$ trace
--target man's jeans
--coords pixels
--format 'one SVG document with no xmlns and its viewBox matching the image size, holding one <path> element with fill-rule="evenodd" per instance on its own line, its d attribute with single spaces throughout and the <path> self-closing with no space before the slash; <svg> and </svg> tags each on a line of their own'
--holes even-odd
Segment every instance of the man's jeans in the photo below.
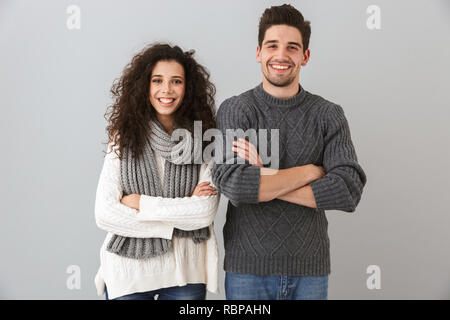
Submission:
<svg viewBox="0 0 450 320">
<path fill-rule="evenodd" d="M 328 275 L 320 276 L 284 276 L 274 275 L 264 276 L 226 272 L 225 285 L 226 296 L 227 300 L 327 300 L 328 292 Z"/>
<path fill-rule="evenodd" d="M 160 289 L 151 291 L 143 292 L 139 292 L 131 294 L 118 297 L 112 300 L 155 300 L 156 296 L 158 300 L 205 300 L 206 294 L 206 288 L 205 284 L 201 283 L 197 283 L 195 284 L 188 284 L 185 286 L 178 286 Z M 106 291 L 105 296 L 106 300 L 109 300 L 107 290 Z"/>
</svg>

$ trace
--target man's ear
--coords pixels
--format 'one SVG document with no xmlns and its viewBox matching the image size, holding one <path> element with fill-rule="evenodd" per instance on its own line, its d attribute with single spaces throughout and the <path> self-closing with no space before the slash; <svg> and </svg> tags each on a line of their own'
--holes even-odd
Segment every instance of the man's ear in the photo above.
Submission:
<svg viewBox="0 0 450 320">
<path fill-rule="evenodd" d="M 307 49 L 304 53 L 304 59 L 301 64 L 301 66 L 306 66 L 309 60 L 310 56 L 310 49 Z"/>
<path fill-rule="evenodd" d="M 261 63 L 261 50 L 258 44 L 256 51 L 257 51 L 256 56 L 256 61 L 259 63 Z"/>
</svg>

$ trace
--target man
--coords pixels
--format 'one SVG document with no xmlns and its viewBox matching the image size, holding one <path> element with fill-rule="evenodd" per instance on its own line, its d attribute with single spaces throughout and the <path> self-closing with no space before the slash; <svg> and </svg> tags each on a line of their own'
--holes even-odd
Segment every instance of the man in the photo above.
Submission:
<svg viewBox="0 0 450 320">
<path fill-rule="evenodd" d="M 257 51 L 257 60 L 261 65 L 263 77 L 262 84 L 253 89 L 223 101 L 217 113 L 217 125 L 227 139 L 227 130 L 279 129 L 279 168 L 264 167 L 260 161 L 250 161 L 256 147 L 247 141 L 235 142 L 231 153 L 226 146 L 223 153 L 224 161 L 213 166 L 213 182 L 228 199 L 227 218 L 224 228 L 225 257 L 224 266 L 226 273 L 225 287 L 227 299 L 328 299 L 328 276 L 330 272 L 330 253 L 325 210 L 340 210 L 353 213 L 360 200 L 366 180 L 365 173 L 358 163 L 347 120 L 341 107 L 307 91 L 299 83 L 300 68 L 307 65 L 310 56 L 309 39 L 311 31 L 309 21 L 305 21 L 301 13 L 289 4 L 266 9 L 260 20 Z M 235 159 L 239 157 L 246 159 L 237 163 L 229 163 L 230 159 Z"/>
</svg>

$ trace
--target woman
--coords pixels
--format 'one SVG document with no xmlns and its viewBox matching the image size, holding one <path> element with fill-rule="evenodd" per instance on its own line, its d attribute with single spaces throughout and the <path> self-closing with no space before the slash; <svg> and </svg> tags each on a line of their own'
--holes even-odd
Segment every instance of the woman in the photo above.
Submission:
<svg viewBox="0 0 450 320">
<path fill-rule="evenodd" d="M 95 279 L 98 295 L 105 293 L 107 299 L 205 299 L 206 290 L 217 294 L 218 255 L 213 223 L 220 196 L 211 182 L 212 161 L 199 164 L 194 158 L 202 148 L 202 142 L 192 138 L 194 120 L 201 121 L 203 132 L 215 126 L 214 111 L 215 86 L 209 81 L 209 73 L 193 59 L 193 51 L 184 52 L 178 47 L 165 44 L 156 44 L 148 47 L 133 58 L 111 90 L 115 101 L 105 116 L 108 121 L 108 147 L 96 194 L 95 215 L 98 227 L 108 232 L 100 253 L 101 264 Z M 172 141 L 174 129 L 186 129 L 178 142 Z"/>
</svg>

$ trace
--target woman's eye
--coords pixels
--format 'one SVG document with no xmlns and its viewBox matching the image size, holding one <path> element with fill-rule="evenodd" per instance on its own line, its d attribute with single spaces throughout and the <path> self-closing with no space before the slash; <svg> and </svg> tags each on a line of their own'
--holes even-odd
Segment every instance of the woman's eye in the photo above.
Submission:
<svg viewBox="0 0 450 320">
<path fill-rule="evenodd" d="M 174 83 L 176 84 L 180 84 L 183 82 L 180 80 L 175 80 Z"/>
<path fill-rule="evenodd" d="M 159 79 L 155 79 L 151 81 L 154 83 L 159 83 L 163 82 Z"/>
</svg>

